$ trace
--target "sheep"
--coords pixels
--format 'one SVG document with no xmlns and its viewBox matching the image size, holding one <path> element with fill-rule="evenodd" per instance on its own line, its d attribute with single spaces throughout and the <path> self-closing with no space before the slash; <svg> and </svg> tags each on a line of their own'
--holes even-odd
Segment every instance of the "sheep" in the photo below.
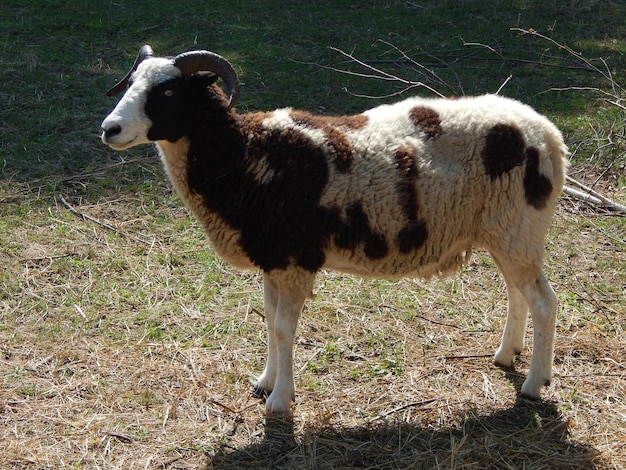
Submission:
<svg viewBox="0 0 626 470">
<path fill-rule="evenodd" d="M 486 248 L 505 277 L 509 310 L 500 346 L 495 353 L 494 364 L 510 369 L 523 349 L 528 310 L 535 326 L 529 373 L 521 389 L 522 396 L 539 400 L 541 387 L 551 382 L 557 298 L 542 271 L 545 239 L 565 177 L 567 149 L 560 132 L 549 120 L 521 102 L 493 95 L 452 99 L 412 97 L 396 103 L 381 105 L 357 115 L 328 117 L 288 108 L 265 112 L 238 114 L 234 107 L 239 95 L 237 74 L 226 59 L 210 51 L 190 51 L 171 58 L 154 57 L 151 47 L 144 45 L 130 73 L 107 93 L 112 96 L 127 88 L 125 94 L 102 123 L 102 141 L 117 151 L 154 141 L 173 186 L 194 216 L 201 222 L 216 252 L 235 267 L 262 271 L 267 335 L 267 362 L 255 385 L 256 396 L 265 397 L 267 413 L 290 414 L 295 395 L 293 371 L 293 344 L 297 323 L 306 298 L 311 297 L 316 273 L 325 268 L 365 277 L 440 276 L 460 268 L 470 257 L 473 247 Z M 224 81 L 227 93 L 216 83 L 219 77 Z"/>
</svg>

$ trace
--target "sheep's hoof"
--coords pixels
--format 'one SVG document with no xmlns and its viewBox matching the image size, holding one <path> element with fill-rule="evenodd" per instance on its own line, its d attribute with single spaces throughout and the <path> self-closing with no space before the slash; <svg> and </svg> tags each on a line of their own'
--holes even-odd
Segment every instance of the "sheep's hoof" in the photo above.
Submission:
<svg viewBox="0 0 626 470">
<path fill-rule="evenodd" d="M 505 363 L 507 364 L 494 360 L 493 363 L 495 366 L 501 369 L 508 371 L 514 371 L 515 369 L 514 363 L 513 362 Z"/>
<path fill-rule="evenodd" d="M 520 398 L 531 401 L 536 402 L 540 400 L 540 397 L 538 396 L 532 396 L 522 392 L 519 394 Z"/>
<path fill-rule="evenodd" d="M 538 380 L 540 381 L 531 380 L 527 378 L 522 387 L 520 392 L 520 396 L 526 399 L 535 401 L 540 400 L 541 396 L 541 386 L 550 386 L 550 379 Z"/>
<path fill-rule="evenodd" d="M 255 398 L 261 399 L 264 401 L 268 398 L 271 393 L 271 390 L 267 390 L 261 386 L 257 384 L 255 384 L 252 392 L 252 396 Z"/>
<path fill-rule="evenodd" d="M 521 355 L 521 350 L 515 349 L 512 351 L 513 355 L 507 352 L 501 347 L 494 356 L 493 363 L 498 367 L 507 370 L 514 370 L 515 368 L 514 364 L 517 356 Z"/>
<path fill-rule="evenodd" d="M 293 411 L 291 405 L 293 400 L 289 401 L 281 400 L 273 394 L 268 397 L 265 404 L 266 408 L 266 415 L 276 415 L 281 416 L 288 419 L 293 415 Z"/>
</svg>

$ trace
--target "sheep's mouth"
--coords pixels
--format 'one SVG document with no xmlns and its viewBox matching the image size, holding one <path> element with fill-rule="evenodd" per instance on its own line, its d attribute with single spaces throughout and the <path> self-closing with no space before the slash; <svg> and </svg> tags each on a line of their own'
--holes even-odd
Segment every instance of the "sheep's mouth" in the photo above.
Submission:
<svg viewBox="0 0 626 470">
<path fill-rule="evenodd" d="M 127 149 L 133 146 L 137 140 L 139 136 L 135 136 L 129 140 L 124 143 L 116 142 L 114 138 L 109 138 L 108 139 L 104 132 L 102 135 L 102 141 L 114 150 L 118 151 Z"/>
</svg>

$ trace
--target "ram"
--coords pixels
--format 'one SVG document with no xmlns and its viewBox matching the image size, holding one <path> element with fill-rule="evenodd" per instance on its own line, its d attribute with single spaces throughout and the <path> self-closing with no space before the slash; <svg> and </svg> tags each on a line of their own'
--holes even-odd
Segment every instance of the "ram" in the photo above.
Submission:
<svg viewBox="0 0 626 470">
<path fill-rule="evenodd" d="M 565 177 L 567 150 L 559 131 L 549 120 L 517 101 L 493 95 L 455 99 L 411 98 L 351 116 L 327 117 L 287 108 L 266 112 L 238 114 L 234 107 L 240 91 L 234 68 L 223 57 L 208 51 L 190 51 L 171 58 L 153 57 L 151 48 L 144 45 L 130 73 L 107 93 L 112 96 L 127 88 L 124 96 L 102 123 L 102 141 L 117 151 L 154 141 L 175 190 L 203 225 L 217 253 L 238 268 L 262 270 L 267 331 L 267 363 L 254 388 L 258 395 L 267 395 L 266 411 L 289 414 L 295 395 L 293 372 L 293 340 L 304 301 L 311 294 L 316 274 L 322 267 L 361 276 L 390 278 L 441 275 L 456 269 L 469 259 L 473 246 L 488 250 L 505 278 L 508 297 L 508 314 L 501 345 L 495 354 L 495 364 L 510 368 L 523 349 L 527 317 L 530 310 L 534 331 L 531 363 L 520 393 L 536 400 L 551 378 L 557 297 L 542 272 L 545 239 Z M 224 81 L 227 94 L 216 83 L 219 77 Z"/>
</svg>

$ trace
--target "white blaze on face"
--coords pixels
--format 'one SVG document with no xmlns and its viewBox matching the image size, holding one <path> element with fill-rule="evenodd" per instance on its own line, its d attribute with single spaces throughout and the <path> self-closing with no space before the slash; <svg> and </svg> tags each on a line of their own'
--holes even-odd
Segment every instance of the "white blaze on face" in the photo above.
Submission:
<svg viewBox="0 0 626 470">
<path fill-rule="evenodd" d="M 116 150 L 123 150 L 141 144 L 150 142 L 147 135 L 152 123 L 145 114 L 145 105 L 148 93 L 152 87 L 167 80 L 181 76 L 181 72 L 173 63 L 172 59 L 158 58 L 149 58 L 141 63 L 131 77 L 132 84 L 114 109 L 104 120 L 101 125 L 103 132 L 101 137 L 103 142 Z"/>
</svg>

